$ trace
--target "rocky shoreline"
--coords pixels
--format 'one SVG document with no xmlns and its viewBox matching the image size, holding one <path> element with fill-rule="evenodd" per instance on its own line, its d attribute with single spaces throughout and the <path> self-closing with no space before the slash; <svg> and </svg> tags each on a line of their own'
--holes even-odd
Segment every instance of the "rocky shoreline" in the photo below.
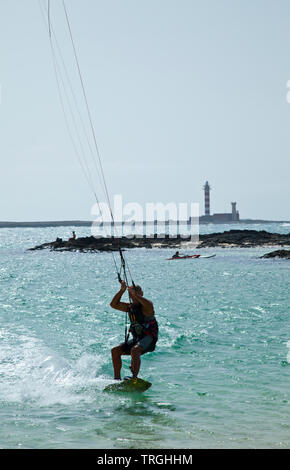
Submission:
<svg viewBox="0 0 290 470">
<path fill-rule="evenodd" d="M 104 237 L 96 238 L 92 236 L 88 237 L 81 237 L 71 241 L 65 241 L 58 237 L 56 241 L 42 244 L 29 249 L 31 251 L 36 250 L 49 249 L 53 251 L 77 251 L 88 252 L 111 251 L 119 251 L 119 245 L 122 249 L 145 248 L 161 247 L 165 248 L 169 247 L 176 248 L 180 247 L 181 241 L 185 240 L 178 237 L 174 238 L 153 238 L 144 237 L 138 238 L 134 236 L 133 238 L 122 237 L 118 239 L 113 237 Z"/>
<path fill-rule="evenodd" d="M 278 250 L 268 253 L 264 254 L 266 255 L 261 256 L 261 258 L 275 258 L 290 259 L 290 250 Z"/>
<path fill-rule="evenodd" d="M 270 246 L 290 246 L 290 233 L 286 234 L 272 233 L 266 231 L 246 230 L 232 230 L 221 233 L 215 233 L 200 235 L 200 242 L 198 248 L 213 247 L 247 247 Z"/>
<path fill-rule="evenodd" d="M 168 236 L 163 238 L 153 237 L 138 237 L 134 236 L 131 238 L 123 237 L 118 240 L 113 237 L 104 237 L 96 238 L 91 236 L 89 237 L 82 237 L 66 241 L 59 238 L 52 242 L 44 243 L 29 249 L 31 251 L 36 250 L 49 249 L 55 251 L 75 251 L 88 252 L 111 251 L 118 251 L 120 243 L 121 249 L 144 248 L 151 248 L 155 247 L 164 248 L 181 248 L 183 243 L 191 241 L 190 236 L 186 237 L 177 236 L 173 238 Z M 241 248 L 264 246 L 290 246 L 290 234 L 284 234 L 272 233 L 264 231 L 248 230 L 231 230 L 220 233 L 203 234 L 199 236 L 199 242 L 195 248 L 220 247 L 224 248 L 233 247 L 243 247 Z"/>
</svg>

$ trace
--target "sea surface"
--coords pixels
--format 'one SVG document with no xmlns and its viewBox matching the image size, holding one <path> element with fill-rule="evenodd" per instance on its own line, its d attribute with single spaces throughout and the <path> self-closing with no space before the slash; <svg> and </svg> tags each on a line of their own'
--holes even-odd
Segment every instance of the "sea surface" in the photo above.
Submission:
<svg viewBox="0 0 290 470">
<path fill-rule="evenodd" d="M 272 248 L 252 248 L 204 249 L 199 251 L 202 255 L 216 253 L 216 258 L 189 259 L 182 261 L 167 261 L 173 251 L 166 249 L 137 249 L 126 252 L 126 259 L 135 282 L 142 285 L 145 296 L 153 301 L 160 331 L 160 337 L 155 352 L 143 355 L 140 376 L 153 384 L 144 394 L 110 394 L 102 391 L 112 380 L 111 348 L 124 340 L 125 314 L 109 308 L 110 301 L 119 288 L 112 255 L 108 253 L 59 253 L 47 251 L 26 251 L 31 247 L 59 237 L 68 238 L 75 227 L 52 228 L 0 229 L 0 448 L 12 449 L 67 448 L 143 449 L 182 448 L 290 448 L 290 300 L 289 295 L 290 261 L 258 258 Z M 290 232 L 290 224 L 243 226 L 209 225 L 199 227 L 202 233 L 238 228 L 245 228 L 283 233 Z M 77 236 L 91 235 L 88 227 L 76 227 Z M 129 374 L 129 357 L 123 360 L 123 375 Z M 182 252 L 198 252 L 187 247 Z"/>
</svg>

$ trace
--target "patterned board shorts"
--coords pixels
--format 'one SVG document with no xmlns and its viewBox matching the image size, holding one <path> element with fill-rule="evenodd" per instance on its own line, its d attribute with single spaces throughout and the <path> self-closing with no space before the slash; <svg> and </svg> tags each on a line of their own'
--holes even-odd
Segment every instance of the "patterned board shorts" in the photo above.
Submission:
<svg viewBox="0 0 290 470">
<path fill-rule="evenodd" d="M 147 335 L 142 338 L 138 340 L 139 339 L 130 339 L 126 344 L 125 342 L 121 344 L 122 349 L 125 355 L 130 355 L 132 347 L 136 345 L 140 346 L 142 349 L 142 354 L 146 354 L 145 353 L 154 351 L 156 342 L 152 337 L 152 336 Z"/>
</svg>

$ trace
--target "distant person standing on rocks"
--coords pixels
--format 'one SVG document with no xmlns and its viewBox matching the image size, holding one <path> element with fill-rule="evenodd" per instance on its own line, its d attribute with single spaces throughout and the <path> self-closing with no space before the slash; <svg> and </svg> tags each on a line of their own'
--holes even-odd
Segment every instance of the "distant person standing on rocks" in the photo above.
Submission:
<svg viewBox="0 0 290 470">
<path fill-rule="evenodd" d="M 72 236 L 73 237 L 69 238 L 68 242 L 71 242 L 75 240 L 76 239 L 76 235 L 74 230 L 72 233 Z"/>
</svg>

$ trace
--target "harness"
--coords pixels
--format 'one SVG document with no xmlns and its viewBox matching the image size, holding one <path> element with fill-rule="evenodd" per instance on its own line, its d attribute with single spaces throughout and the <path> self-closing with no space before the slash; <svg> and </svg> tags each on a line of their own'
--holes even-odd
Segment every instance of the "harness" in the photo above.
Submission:
<svg viewBox="0 0 290 470">
<path fill-rule="evenodd" d="M 131 324 L 129 330 L 132 334 L 134 340 L 138 340 L 148 335 L 152 337 L 155 343 L 157 342 L 158 338 L 158 324 L 154 316 L 150 317 L 144 315 L 142 311 L 142 304 L 132 304 L 129 306 L 128 313 Z"/>
</svg>

